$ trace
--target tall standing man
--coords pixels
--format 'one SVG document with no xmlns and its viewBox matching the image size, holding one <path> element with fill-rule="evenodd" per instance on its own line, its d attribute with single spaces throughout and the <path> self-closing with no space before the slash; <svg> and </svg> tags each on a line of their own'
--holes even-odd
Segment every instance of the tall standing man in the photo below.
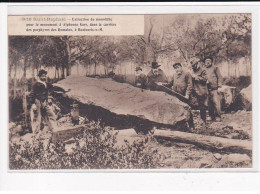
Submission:
<svg viewBox="0 0 260 194">
<path fill-rule="evenodd" d="M 53 130 L 53 128 L 56 123 L 55 121 L 56 119 L 55 113 L 52 110 L 48 103 L 48 98 L 49 92 L 52 86 L 50 84 L 46 83 L 47 75 L 47 71 L 43 70 L 40 70 L 38 74 L 38 78 L 37 82 L 33 85 L 32 90 L 29 95 L 29 100 L 31 105 L 31 117 L 32 129 L 33 133 L 38 134 L 42 128 L 44 120 L 47 124 L 51 133 Z"/>
<path fill-rule="evenodd" d="M 180 94 L 186 98 L 188 101 L 190 98 L 190 97 L 192 89 L 192 78 L 191 74 L 187 71 L 183 70 L 181 63 L 177 63 L 173 64 L 174 71 L 176 72 L 168 86 L 170 87 L 176 92 Z M 189 124 L 190 129 L 193 130 L 195 129 L 193 119 L 193 115 L 191 114 L 188 122 Z"/>
<path fill-rule="evenodd" d="M 209 116 L 210 116 L 212 121 L 215 121 L 220 122 L 221 120 L 221 105 L 220 100 L 219 93 L 218 89 L 222 86 L 222 76 L 220 72 L 218 67 L 213 65 L 213 58 L 210 56 L 204 58 L 205 68 L 207 79 L 208 80 L 207 83 L 209 94 L 208 106 L 209 112 Z"/>
<path fill-rule="evenodd" d="M 184 96 L 187 100 L 188 98 L 189 100 L 192 89 L 192 79 L 191 74 L 187 71 L 183 70 L 181 63 L 177 63 L 173 64 L 174 71 L 176 72 L 171 81 L 170 86 L 176 92 Z"/>
<path fill-rule="evenodd" d="M 195 59 L 191 61 L 192 71 L 193 69 L 192 77 L 193 87 L 195 95 L 197 99 L 200 111 L 200 115 L 202 120 L 203 120 L 204 128 L 206 125 L 206 113 L 208 105 L 208 93 L 207 82 L 206 73 L 204 69 L 200 66 L 200 63 L 198 59 Z"/>
</svg>

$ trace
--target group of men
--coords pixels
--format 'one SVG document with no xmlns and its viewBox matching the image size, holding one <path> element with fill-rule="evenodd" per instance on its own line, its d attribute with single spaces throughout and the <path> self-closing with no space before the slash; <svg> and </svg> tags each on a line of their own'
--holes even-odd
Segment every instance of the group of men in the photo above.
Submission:
<svg viewBox="0 0 260 194">
<path fill-rule="evenodd" d="M 203 61 L 196 59 L 191 61 L 192 72 L 184 70 L 181 63 L 177 63 L 173 64 L 173 68 L 175 72 L 169 81 L 164 72 L 159 67 L 161 66 L 156 62 L 152 62 L 151 68 L 150 72 L 146 75 L 142 72 L 142 68 L 137 66 L 136 71 L 136 76 L 135 85 L 143 89 L 157 90 L 158 86 L 162 86 L 167 87 L 174 91 L 177 97 L 182 97 L 181 100 L 185 100 L 188 104 L 191 99 L 191 95 L 196 96 L 200 111 L 200 115 L 203 122 L 204 126 L 206 126 L 206 114 L 208 108 L 209 115 L 212 121 L 221 122 L 221 106 L 219 94 L 219 89 L 222 85 L 222 77 L 218 67 L 213 64 L 213 58 L 209 56 L 205 57 Z M 194 128 L 192 114 L 189 122 L 190 128 Z"/>
</svg>

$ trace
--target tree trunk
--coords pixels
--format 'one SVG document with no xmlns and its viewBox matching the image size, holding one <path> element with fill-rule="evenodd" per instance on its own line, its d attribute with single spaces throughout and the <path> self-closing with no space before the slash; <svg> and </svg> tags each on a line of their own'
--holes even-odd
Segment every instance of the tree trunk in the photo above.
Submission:
<svg viewBox="0 0 260 194">
<path fill-rule="evenodd" d="M 23 75 L 24 78 L 26 78 L 26 74 L 27 66 L 28 58 L 26 57 L 24 61 Z"/>
<path fill-rule="evenodd" d="M 66 40 L 65 44 L 66 42 L 66 46 L 67 60 L 67 69 L 66 67 L 67 73 L 66 71 L 67 75 L 67 76 L 71 75 L 71 51 L 69 43 L 69 39 L 67 36 Z"/>
<path fill-rule="evenodd" d="M 60 69 L 58 67 L 57 70 L 58 80 L 60 80 Z"/>
<path fill-rule="evenodd" d="M 77 75 L 79 75 L 79 63 L 77 63 Z"/>
<path fill-rule="evenodd" d="M 57 67 L 55 65 L 55 79 L 57 79 Z"/>
<path fill-rule="evenodd" d="M 182 142 L 190 144 L 194 144 L 200 147 L 207 148 L 207 149 L 222 150 L 233 151 L 237 152 L 242 153 L 252 154 L 252 142 L 247 140 L 241 140 L 224 138 L 212 136 L 208 136 L 185 132 L 177 131 L 155 130 L 153 136 L 159 138 L 164 138 L 169 140 Z"/>
<path fill-rule="evenodd" d="M 229 60 L 227 60 L 228 72 L 228 78 L 230 78 L 230 67 Z"/>
<path fill-rule="evenodd" d="M 107 75 L 107 71 L 108 71 L 106 67 L 104 65 L 104 75 Z"/>
<path fill-rule="evenodd" d="M 239 66 L 240 64 L 238 62 L 237 67 L 238 77 L 242 76 L 241 75 L 240 69 Z"/>
<path fill-rule="evenodd" d="M 16 98 L 16 94 L 17 82 L 17 77 L 16 79 L 17 73 L 17 67 L 15 63 L 14 70 L 14 89 L 13 87 L 14 93 L 14 98 Z"/>
<path fill-rule="evenodd" d="M 61 73 L 61 79 L 65 79 L 65 67 L 63 63 L 62 68 L 62 73 L 61 71 L 62 75 Z"/>
<path fill-rule="evenodd" d="M 96 75 L 96 69 L 97 65 L 96 61 L 94 62 L 95 66 L 95 77 Z"/>
<path fill-rule="evenodd" d="M 235 63 L 234 62 L 235 72 L 235 77 L 237 77 L 237 68 Z"/>
<path fill-rule="evenodd" d="M 26 128 L 28 125 L 28 117 L 27 116 L 28 112 L 27 107 L 28 103 L 27 105 L 27 95 L 29 94 L 28 91 L 27 84 L 26 87 L 23 92 L 23 108 L 24 112 L 25 126 Z"/>
</svg>

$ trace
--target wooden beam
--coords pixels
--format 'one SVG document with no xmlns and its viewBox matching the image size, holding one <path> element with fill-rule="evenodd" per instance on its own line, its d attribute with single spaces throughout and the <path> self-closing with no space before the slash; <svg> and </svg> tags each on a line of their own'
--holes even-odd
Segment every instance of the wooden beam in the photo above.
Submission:
<svg viewBox="0 0 260 194">
<path fill-rule="evenodd" d="M 252 153 L 252 141 L 245 140 L 231 139 L 212 136 L 208 136 L 197 134 L 178 131 L 158 130 L 154 130 L 153 136 L 156 138 L 161 138 L 168 139 L 168 140 L 181 142 L 189 144 L 193 144 L 203 148 L 215 150 L 222 150 L 241 153 L 245 153 L 251 155 Z"/>
</svg>

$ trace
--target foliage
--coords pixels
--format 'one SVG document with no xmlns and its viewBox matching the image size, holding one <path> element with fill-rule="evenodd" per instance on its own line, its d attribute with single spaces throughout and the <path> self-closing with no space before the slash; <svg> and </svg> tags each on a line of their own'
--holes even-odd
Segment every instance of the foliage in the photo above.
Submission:
<svg viewBox="0 0 260 194">
<path fill-rule="evenodd" d="M 86 127 L 83 134 L 75 138 L 76 145 L 75 146 L 72 153 L 66 152 L 66 147 L 65 142 L 49 143 L 46 147 L 43 142 L 39 140 L 35 140 L 31 143 L 17 144 L 19 143 L 10 142 L 10 162 L 9 160 L 10 169 L 111 169 L 134 168 L 157 168 L 163 156 L 156 151 L 152 149 L 150 145 L 151 141 L 152 141 L 150 137 L 146 137 L 138 141 L 133 142 L 132 144 L 125 140 L 124 144 L 120 145 L 117 145 L 116 134 L 112 128 L 101 126 L 99 122 L 90 122 Z"/>
<path fill-rule="evenodd" d="M 175 50 L 179 51 L 183 60 L 187 63 L 189 63 L 191 58 L 196 57 L 201 58 L 201 59 L 208 55 L 212 55 L 218 62 L 229 59 L 232 60 L 242 57 L 250 57 L 251 53 L 251 18 L 250 14 L 242 14 L 238 15 L 226 16 L 221 18 L 213 17 L 204 17 L 196 16 L 199 17 L 195 20 L 190 21 L 189 18 L 185 18 L 184 16 L 177 18 L 175 22 L 168 26 L 165 32 L 166 47 L 168 47 L 168 50 Z"/>
</svg>

